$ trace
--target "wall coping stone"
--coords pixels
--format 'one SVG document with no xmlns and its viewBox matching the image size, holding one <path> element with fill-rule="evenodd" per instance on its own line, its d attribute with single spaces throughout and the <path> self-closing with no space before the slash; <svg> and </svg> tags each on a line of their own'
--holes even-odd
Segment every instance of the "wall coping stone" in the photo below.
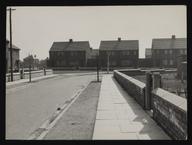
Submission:
<svg viewBox="0 0 192 145">
<path fill-rule="evenodd" d="M 187 111 L 187 101 L 186 99 L 174 94 L 160 88 L 157 88 L 153 90 L 152 93 L 159 96 L 160 97 L 169 102 L 172 104 L 173 104 L 178 107 L 184 111 Z"/>
<path fill-rule="evenodd" d="M 120 72 L 116 70 L 114 70 L 114 73 L 116 73 L 127 79 L 138 86 L 142 88 L 145 88 L 146 85 L 144 85 L 146 84 L 136 79 L 134 79 L 134 78 Z"/>
</svg>

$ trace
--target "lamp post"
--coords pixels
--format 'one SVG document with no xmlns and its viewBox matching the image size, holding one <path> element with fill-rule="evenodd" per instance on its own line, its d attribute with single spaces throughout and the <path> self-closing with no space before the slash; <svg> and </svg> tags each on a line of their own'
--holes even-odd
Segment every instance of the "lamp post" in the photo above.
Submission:
<svg viewBox="0 0 192 145">
<path fill-rule="evenodd" d="M 16 9 L 8 8 L 10 9 L 6 9 L 8 10 L 10 15 L 9 16 L 10 32 L 10 59 L 11 73 L 11 81 L 13 81 L 13 64 L 12 59 L 13 61 L 12 56 L 12 18 L 11 20 L 12 12 L 13 10 L 17 10 Z"/>
<path fill-rule="evenodd" d="M 99 53 L 98 51 L 97 58 L 97 82 L 99 82 Z"/>
<path fill-rule="evenodd" d="M 107 52 L 107 74 L 109 74 L 109 64 L 110 66 L 109 62 L 109 58 L 110 54 L 111 53 Z"/>
</svg>

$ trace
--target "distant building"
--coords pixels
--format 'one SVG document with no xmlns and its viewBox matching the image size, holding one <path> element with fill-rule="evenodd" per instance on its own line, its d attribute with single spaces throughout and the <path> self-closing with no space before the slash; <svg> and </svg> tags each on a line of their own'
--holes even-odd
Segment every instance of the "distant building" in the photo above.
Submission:
<svg viewBox="0 0 192 145">
<path fill-rule="evenodd" d="M 138 63 L 138 67 L 143 68 L 141 67 L 148 68 L 152 67 L 153 63 L 152 64 L 152 59 L 150 58 L 139 58 Z"/>
<path fill-rule="evenodd" d="M 30 64 L 32 69 L 34 65 L 34 59 L 33 55 L 29 55 L 23 59 L 22 67 L 25 68 L 29 68 Z"/>
<path fill-rule="evenodd" d="M 153 39 L 152 42 L 152 56 L 153 66 L 156 67 L 175 67 L 176 69 L 177 65 L 177 57 L 183 54 L 187 54 L 187 43 L 186 38 L 176 38 L 175 35 L 172 35 L 172 38 L 165 38 Z"/>
<path fill-rule="evenodd" d="M 146 48 L 145 51 L 145 58 L 151 58 L 152 56 L 152 52 L 151 48 Z"/>
<path fill-rule="evenodd" d="M 91 47 L 91 52 L 89 56 L 88 57 L 87 63 L 87 67 L 96 67 L 97 65 L 97 60 L 98 62 L 97 58 L 99 55 L 99 49 L 92 49 Z"/>
<path fill-rule="evenodd" d="M 187 55 L 181 55 L 177 57 L 177 74 L 178 78 L 186 80 L 187 78 Z"/>
<path fill-rule="evenodd" d="M 12 59 L 13 69 L 14 71 L 18 71 L 20 66 L 19 65 L 20 58 L 18 57 L 20 57 L 19 52 L 20 52 L 20 48 L 19 48 L 13 44 L 12 45 Z M 11 66 L 10 53 L 10 43 L 7 39 L 6 41 L 6 72 L 9 72 L 11 70 Z"/>
<path fill-rule="evenodd" d="M 51 47 L 49 53 L 49 59 L 50 57 L 49 63 L 50 67 L 55 68 L 70 67 L 74 67 L 78 68 L 79 67 L 83 67 L 87 65 L 87 61 L 89 56 L 91 52 L 91 47 L 90 49 L 89 41 L 74 41 L 71 39 L 70 38 L 68 42 L 54 42 Z"/>
<path fill-rule="evenodd" d="M 139 41 L 137 40 L 121 40 L 121 38 L 118 38 L 118 40 L 105 41 L 101 41 L 100 43 L 99 52 L 100 58 L 100 62 L 102 67 L 107 67 L 107 63 L 109 59 L 109 63 L 110 67 L 137 67 L 138 60 L 139 46 Z"/>
</svg>

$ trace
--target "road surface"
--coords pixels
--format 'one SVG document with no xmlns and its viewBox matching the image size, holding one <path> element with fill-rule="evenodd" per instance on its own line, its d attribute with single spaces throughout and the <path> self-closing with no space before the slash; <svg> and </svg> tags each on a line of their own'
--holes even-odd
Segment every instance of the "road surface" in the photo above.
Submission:
<svg viewBox="0 0 192 145">
<path fill-rule="evenodd" d="M 78 75 L 72 76 L 74 75 L 68 76 L 62 75 L 55 78 L 50 79 L 32 83 L 23 86 L 10 89 L 7 89 L 6 94 L 6 139 L 27 139 L 34 130 L 35 130 L 56 111 L 57 107 L 63 105 L 66 100 L 74 94 L 80 89 L 85 86 L 91 81 L 96 79 L 96 75 Z"/>
</svg>

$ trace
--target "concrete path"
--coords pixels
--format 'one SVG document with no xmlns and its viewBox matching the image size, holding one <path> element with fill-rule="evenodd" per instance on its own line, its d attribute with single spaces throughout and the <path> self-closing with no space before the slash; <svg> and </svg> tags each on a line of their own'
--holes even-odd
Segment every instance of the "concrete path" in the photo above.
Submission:
<svg viewBox="0 0 192 145">
<path fill-rule="evenodd" d="M 97 112 L 95 124 L 93 136 L 93 140 L 154 140 L 152 139 L 161 140 L 170 140 L 170 139 L 165 133 L 156 123 L 141 107 L 136 101 L 123 90 L 115 80 L 112 75 L 104 75 L 102 81 L 100 95 L 97 110 Z"/>
</svg>

